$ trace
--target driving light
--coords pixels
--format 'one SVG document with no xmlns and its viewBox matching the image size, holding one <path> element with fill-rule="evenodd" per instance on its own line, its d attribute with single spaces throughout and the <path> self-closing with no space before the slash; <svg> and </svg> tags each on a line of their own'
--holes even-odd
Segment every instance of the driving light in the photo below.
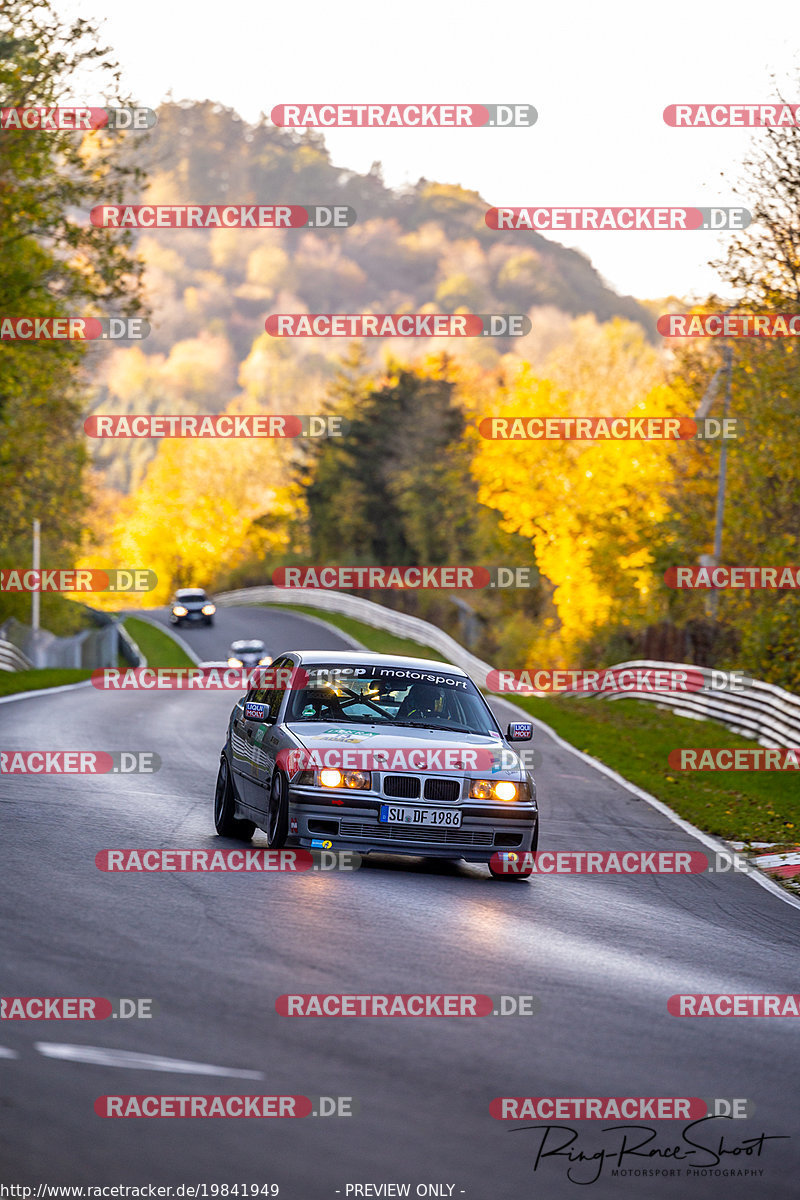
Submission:
<svg viewBox="0 0 800 1200">
<path fill-rule="evenodd" d="M 371 785 L 371 773 L 367 771 L 353 770 L 341 771 L 337 769 L 326 769 L 319 771 L 319 782 L 321 786 L 331 788 L 339 788 L 344 787 L 358 789 L 369 789 Z"/>
<path fill-rule="evenodd" d="M 271 656 L 265 656 L 259 659 L 258 666 L 268 666 L 272 664 L 273 660 Z M 241 665 L 240 663 L 236 665 Z"/>
<path fill-rule="evenodd" d="M 216 609 L 214 604 L 210 604 L 210 603 L 203 606 L 201 611 L 203 615 L 211 615 L 215 613 Z"/>
<path fill-rule="evenodd" d="M 322 786 L 334 788 L 343 786 L 343 777 L 341 771 L 334 769 L 322 769 L 319 774 L 319 781 Z"/>
<path fill-rule="evenodd" d="M 173 615 L 179 616 L 183 616 L 188 614 L 188 608 L 179 605 L 172 608 Z"/>
<path fill-rule="evenodd" d="M 234 657 L 230 657 L 227 661 L 229 666 L 237 668 L 243 667 L 243 662 L 239 659 Z"/>
<path fill-rule="evenodd" d="M 502 801 L 511 801 L 517 798 L 517 787 L 513 782 L 507 781 L 498 781 L 493 788 L 496 798 Z"/>
<path fill-rule="evenodd" d="M 518 793 L 517 785 L 510 781 L 502 780 L 494 782 L 489 780 L 472 780 L 468 796 L 473 799 L 484 800 L 496 799 L 503 801 L 512 801 L 517 799 Z"/>
</svg>

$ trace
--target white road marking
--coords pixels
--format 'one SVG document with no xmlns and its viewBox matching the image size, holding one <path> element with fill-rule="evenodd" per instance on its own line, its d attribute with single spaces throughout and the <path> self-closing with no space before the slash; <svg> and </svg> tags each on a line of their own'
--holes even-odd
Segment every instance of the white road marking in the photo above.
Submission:
<svg viewBox="0 0 800 1200">
<path fill-rule="evenodd" d="M 5 1047 L 0 1046 L 0 1058 L 14 1059 L 18 1057 L 18 1053 Z"/>
<path fill-rule="evenodd" d="M 703 832 L 681 817 L 664 803 L 601 762 L 562 739 L 549 725 L 506 700 L 492 695 L 499 704 L 503 704 L 542 731 L 562 748 L 618 784 L 631 794 L 644 801 L 713 852 L 727 851 L 728 846 L 721 840 Z M 800 910 L 800 899 L 794 897 L 776 883 L 768 876 L 758 871 L 748 871 L 738 877 L 751 880 L 783 901 Z"/>
<path fill-rule="evenodd" d="M 35 1042 L 34 1047 L 44 1056 L 58 1059 L 95 1065 L 186 1074 L 198 1074 L 255 1079 L 264 1079 L 262 1072 L 236 1069 L 104 1047 L 43 1042 Z"/>
</svg>

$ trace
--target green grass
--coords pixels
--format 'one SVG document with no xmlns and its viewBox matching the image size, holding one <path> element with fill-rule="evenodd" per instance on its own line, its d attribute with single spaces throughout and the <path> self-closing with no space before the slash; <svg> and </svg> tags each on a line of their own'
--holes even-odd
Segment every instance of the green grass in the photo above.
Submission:
<svg viewBox="0 0 800 1200">
<path fill-rule="evenodd" d="M 147 659 L 148 666 L 156 668 L 191 667 L 195 665 L 189 657 L 173 639 L 167 631 L 158 628 L 150 623 L 134 617 L 127 617 L 123 623 L 126 629 Z"/>
<path fill-rule="evenodd" d="M 55 687 L 76 683 L 90 678 L 91 671 L 87 669 L 55 668 L 47 668 L 12 672 L 0 671 L 0 695 L 4 696 L 22 692 Z"/>
<path fill-rule="evenodd" d="M 715 722 L 685 719 L 646 701 L 556 697 L 541 698 L 513 696 L 514 703 L 546 723 L 569 743 L 599 760 L 662 801 L 698 828 L 727 840 L 772 842 L 794 846 L 800 839 L 800 771 L 679 771 L 668 766 L 669 751 L 685 747 L 753 747 L 758 744 L 734 734 Z"/>
<path fill-rule="evenodd" d="M 429 659 L 442 659 L 441 653 L 407 638 L 402 638 L 349 617 L 308 606 L 292 605 L 269 605 L 262 606 L 286 612 L 305 613 L 322 619 L 358 640 L 369 650 L 378 653 L 394 654 Z"/>
</svg>

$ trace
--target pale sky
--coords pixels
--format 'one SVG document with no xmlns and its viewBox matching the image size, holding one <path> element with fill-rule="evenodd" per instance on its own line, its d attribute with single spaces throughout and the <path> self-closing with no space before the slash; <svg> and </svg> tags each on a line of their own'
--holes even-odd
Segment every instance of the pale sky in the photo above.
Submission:
<svg viewBox="0 0 800 1200">
<path fill-rule="evenodd" d="M 670 103 L 758 103 L 774 99 L 770 76 L 775 74 L 787 101 L 800 102 L 800 4 L 795 0 L 775 0 L 761 8 L 743 0 L 675 7 L 636 0 L 478 3 L 473 0 L 405 0 L 394 9 L 384 0 L 352 0 L 345 4 L 308 0 L 296 4 L 243 0 L 228 5 L 200 0 L 55 0 L 59 12 L 103 21 L 102 32 L 122 65 L 125 84 L 141 104 L 154 108 L 171 92 L 174 99 L 215 99 L 251 121 L 281 102 L 533 103 L 539 122 L 529 129 L 337 129 L 324 134 L 335 164 L 363 172 L 380 159 L 388 185 L 414 182 L 421 176 L 478 190 L 490 205 L 535 206 L 649 205 L 697 206 L 746 204 L 731 192 L 756 129 L 669 129 L 661 112 Z M 584 252 L 615 290 L 642 298 L 703 296 L 721 285 L 706 260 L 716 256 L 724 236 L 708 232 L 575 232 L 549 235 Z"/>
</svg>

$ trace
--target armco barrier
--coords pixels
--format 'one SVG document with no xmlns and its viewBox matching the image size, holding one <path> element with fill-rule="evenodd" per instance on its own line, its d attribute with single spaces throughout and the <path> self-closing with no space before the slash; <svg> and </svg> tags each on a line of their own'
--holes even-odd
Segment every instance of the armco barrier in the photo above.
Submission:
<svg viewBox="0 0 800 1200">
<path fill-rule="evenodd" d="M 147 659 L 133 638 L 121 622 L 115 622 L 118 641 L 118 653 L 130 667 L 144 667 L 148 665 Z"/>
<path fill-rule="evenodd" d="M 754 740 L 767 747 L 800 747 L 800 697 L 769 683 L 753 680 L 730 690 L 657 693 L 637 691 L 596 693 L 594 697 L 618 700 L 626 697 L 654 702 L 690 718 L 717 720 L 733 732 Z M 718 678 L 724 673 L 688 664 L 655 662 L 650 660 L 638 660 L 616 665 L 614 671 L 626 668 L 667 668 L 701 673 L 709 684 L 715 674 Z"/>
<path fill-rule="evenodd" d="M 690 718 L 716 720 L 732 731 L 768 747 L 800 746 L 800 697 L 767 682 L 753 681 L 744 685 L 741 691 L 668 692 L 664 693 L 605 691 L 594 695 L 597 700 L 632 698 L 650 701 Z M 460 666 L 484 689 L 491 665 L 474 656 L 447 634 L 423 619 L 389 609 L 371 601 L 342 592 L 325 589 L 292 589 L 262 586 L 223 593 L 215 597 L 218 605 L 263 604 L 306 605 L 348 616 L 402 637 L 407 637 L 438 651 L 444 659 Z M 710 681 L 712 670 L 687 664 L 637 660 L 616 665 L 613 670 L 629 667 L 669 668 L 699 671 Z"/>
<path fill-rule="evenodd" d="M 67 637 L 59 637 L 44 629 L 35 630 L 12 617 L 0 625 L 0 638 L 12 644 L 23 654 L 29 665 L 38 669 L 50 667 L 91 669 L 116 666 L 117 656 L 117 636 L 113 623 L 105 625 L 98 629 L 89 630 Z"/>
<path fill-rule="evenodd" d="M 33 665 L 29 659 L 12 642 L 0 639 L 0 670 L 11 672 L 31 669 Z"/>
</svg>

